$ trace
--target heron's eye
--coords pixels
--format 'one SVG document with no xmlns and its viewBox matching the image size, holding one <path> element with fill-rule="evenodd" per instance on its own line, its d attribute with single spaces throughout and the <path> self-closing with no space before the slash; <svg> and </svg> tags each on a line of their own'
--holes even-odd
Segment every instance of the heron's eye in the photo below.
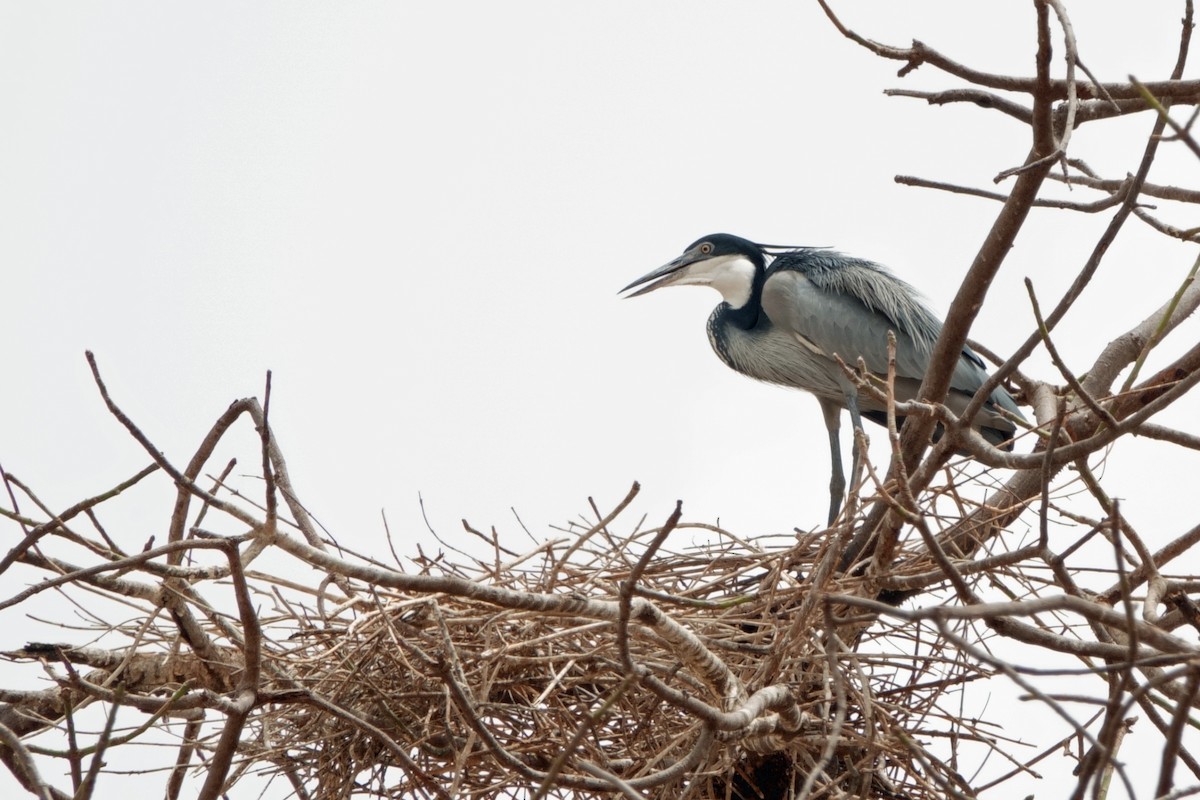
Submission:
<svg viewBox="0 0 1200 800">
<path fill-rule="evenodd" d="M 709 242 L 705 242 L 700 245 L 699 249 L 700 253 L 704 255 L 708 255 L 712 253 L 715 247 Z"/>
</svg>

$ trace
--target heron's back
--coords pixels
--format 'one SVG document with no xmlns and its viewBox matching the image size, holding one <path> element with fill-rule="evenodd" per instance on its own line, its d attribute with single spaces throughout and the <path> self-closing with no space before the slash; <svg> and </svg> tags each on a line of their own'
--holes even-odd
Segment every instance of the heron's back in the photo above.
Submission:
<svg viewBox="0 0 1200 800">
<path fill-rule="evenodd" d="M 863 414 L 875 422 L 886 422 L 886 406 L 869 394 L 858 391 L 837 362 L 835 355 L 854 368 L 861 358 L 869 371 L 881 377 L 887 373 L 889 330 L 896 335 L 897 400 L 914 400 L 942 326 L 915 289 L 879 265 L 824 249 L 806 248 L 779 254 L 768 270 L 762 287 L 761 312 L 749 326 L 746 310 L 720 305 L 709 319 L 709 337 L 718 355 L 733 369 L 760 380 L 799 388 L 844 406 L 847 395 L 855 392 Z M 953 412 L 960 413 L 989 376 L 981 359 L 966 347 L 956 363 L 946 403 Z M 995 445 L 1012 437 L 1017 427 L 997 411 L 999 407 L 1020 418 L 1016 404 L 1003 388 L 997 388 L 972 423 Z"/>
</svg>

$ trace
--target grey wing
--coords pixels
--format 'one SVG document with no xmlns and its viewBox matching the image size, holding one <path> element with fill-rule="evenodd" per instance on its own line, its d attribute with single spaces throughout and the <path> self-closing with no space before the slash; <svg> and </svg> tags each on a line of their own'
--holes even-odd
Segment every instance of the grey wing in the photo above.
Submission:
<svg viewBox="0 0 1200 800">
<path fill-rule="evenodd" d="M 936 329 L 932 332 L 933 338 L 921 331 L 911 332 L 852 296 L 825 288 L 801 271 L 789 270 L 774 271 L 765 283 L 762 300 L 763 307 L 772 324 L 797 338 L 802 344 L 831 358 L 836 354 L 852 367 L 860 357 L 872 373 L 887 374 L 887 333 L 893 329 L 897 337 L 897 372 L 899 376 L 918 380 L 923 377 Z"/>
<path fill-rule="evenodd" d="M 793 261 L 781 256 L 764 287 L 763 306 L 770 320 L 805 344 L 832 358 L 835 353 L 853 367 L 861 356 L 869 371 L 883 376 L 887 370 L 887 331 L 896 332 L 897 377 L 920 383 L 928 367 L 932 348 L 943 325 L 921 301 L 915 290 L 877 265 L 824 252 L 808 252 Z M 967 348 L 956 364 L 950 388 L 973 395 L 987 378 L 987 371 L 977 355 Z M 1005 392 L 1006 407 L 1013 404 Z M 836 267 L 826 265 L 835 261 Z"/>
</svg>

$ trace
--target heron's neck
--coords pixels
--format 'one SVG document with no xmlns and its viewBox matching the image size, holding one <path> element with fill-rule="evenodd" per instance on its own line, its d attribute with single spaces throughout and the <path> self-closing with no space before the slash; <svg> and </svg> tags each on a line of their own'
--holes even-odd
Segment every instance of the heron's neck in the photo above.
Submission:
<svg viewBox="0 0 1200 800">
<path fill-rule="evenodd" d="M 748 329 L 756 325 L 762 310 L 761 303 L 763 286 L 765 278 L 765 269 L 762 263 L 756 263 L 748 258 L 742 257 L 725 266 L 716 280 L 711 284 L 720 291 L 725 300 L 714 313 L 714 318 L 719 317 L 722 323 L 731 324 L 743 329 Z"/>
<path fill-rule="evenodd" d="M 719 305 L 713 312 L 710 325 L 719 327 L 729 325 L 745 330 L 751 329 L 758 323 L 761 312 L 761 305 L 753 295 L 752 298 L 739 307 L 735 307 L 727 301 Z"/>
<path fill-rule="evenodd" d="M 697 271 L 697 276 L 702 278 L 706 283 L 719 291 L 727 304 L 733 308 L 743 308 L 754 299 L 762 267 L 745 255 L 721 256 L 711 260 L 711 270 Z"/>
</svg>

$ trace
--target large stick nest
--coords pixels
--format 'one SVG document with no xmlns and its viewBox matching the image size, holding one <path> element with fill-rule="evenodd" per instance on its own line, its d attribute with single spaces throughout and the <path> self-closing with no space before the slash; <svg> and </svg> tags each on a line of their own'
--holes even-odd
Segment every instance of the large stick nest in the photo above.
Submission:
<svg viewBox="0 0 1200 800">
<path fill-rule="evenodd" d="M 629 680 L 620 655 L 621 626 L 592 616 L 509 609 L 450 595 L 376 594 L 371 605 L 343 623 L 314 624 L 291 608 L 277 622 L 297 627 L 282 661 L 306 688 L 365 719 L 399 744 L 411 759 L 404 779 L 388 768 L 405 766 L 373 733 L 322 708 L 294 704 L 263 716 L 264 756 L 284 752 L 322 785 L 321 797 L 347 797 L 355 782 L 372 781 L 381 794 L 424 785 L 455 786 L 455 796 L 510 797 L 515 785 L 536 784 L 555 771 L 553 784 L 608 795 L 613 785 L 575 765 L 592 764 L 632 785 L 657 784 L 662 772 L 692 762 L 670 785 L 700 797 L 725 795 L 731 775 L 775 756 L 799 774 L 819 774 L 814 795 L 945 797 L 927 770 L 938 761 L 911 738 L 915 721 L 946 734 L 960 723 L 937 709 L 937 697 L 978 673 L 964 663 L 936 656 L 928 642 L 907 644 L 925 651 L 921 663 L 899 666 L 895 658 L 907 633 L 880 630 L 861 638 L 854 654 L 837 634 L 856 636 L 854 625 L 834 625 L 818 611 L 805 624 L 795 618 L 813 585 L 799 574 L 809 571 L 824 553 L 812 536 L 784 552 L 766 555 L 728 539 L 689 552 L 658 555 L 638 579 L 637 590 L 720 661 L 746 694 L 765 686 L 786 685 L 798 716 L 794 730 L 736 731 L 709 744 L 698 718 Z M 518 565 L 455 567 L 458 576 L 520 592 L 615 602 L 649 531 L 619 541 L 603 531 L 594 549 L 578 548 L 572 569 L 553 569 L 555 551 L 549 547 Z M 701 657 L 655 627 L 633 623 L 627 628 L 628 657 L 681 693 L 720 708 L 724 701 Z M 559 754 L 569 754 L 566 765 L 554 763 Z"/>
<path fill-rule="evenodd" d="M 110 408 L 153 455 L 178 490 L 166 544 L 126 553 L 103 529 L 93 509 L 154 473 L 150 468 L 115 489 L 43 521 L 19 517 L 28 534 L 7 559 L 53 576 L 3 603 L 18 606 L 50 588 L 119 602 L 122 616 L 93 615 L 96 646 L 31 644 L 8 658 L 42 661 L 58 685 L 50 690 L 3 693 L 0 724 L 17 734 L 64 732 L 66 743 L 40 753 L 79 765 L 83 758 L 81 708 L 130 706 L 155 715 L 136 728 L 92 731 L 96 752 L 136 746 L 155 729 L 178 737 L 167 796 L 189 772 L 205 782 L 202 794 L 223 791 L 248 775 L 281 775 L 298 796 L 325 799 L 354 796 L 511 797 L 530 791 L 558 796 L 833 797 L 939 798 L 973 791 L 948 762 L 969 741 L 994 749 L 997 741 L 958 717 L 955 689 L 987 672 L 960 649 L 959 624 L 877 623 L 879 584 L 840 567 L 860 520 L 849 514 L 837 530 L 746 540 L 714 526 L 681 524 L 679 507 L 661 528 L 631 527 L 622 516 L 638 487 L 608 515 L 568 527 L 562 536 L 519 554 L 490 536 L 488 556 L 423 552 L 385 564 L 346 552 L 317 530 L 295 493 L 263 411 L 253 399 L 233 404 L 182 472 L 169 463 L 112 402 Z M 265 501 L 258 507 L 218 477 L 213 492 L 196 484 L 204 464 L 234 420 L 249 414 L 261 438 Z M 893 582 L 937 566 L 922 548 L 892 541 Z M 41 783 L 29 751 L 0 743 L 0 756 L 28 789 Z M 86 554 L 82 565 L 50 553 L 65 548 Z M 75 528 L 75 516 L 89 520 L 93 533 Z"/>
</svg>

